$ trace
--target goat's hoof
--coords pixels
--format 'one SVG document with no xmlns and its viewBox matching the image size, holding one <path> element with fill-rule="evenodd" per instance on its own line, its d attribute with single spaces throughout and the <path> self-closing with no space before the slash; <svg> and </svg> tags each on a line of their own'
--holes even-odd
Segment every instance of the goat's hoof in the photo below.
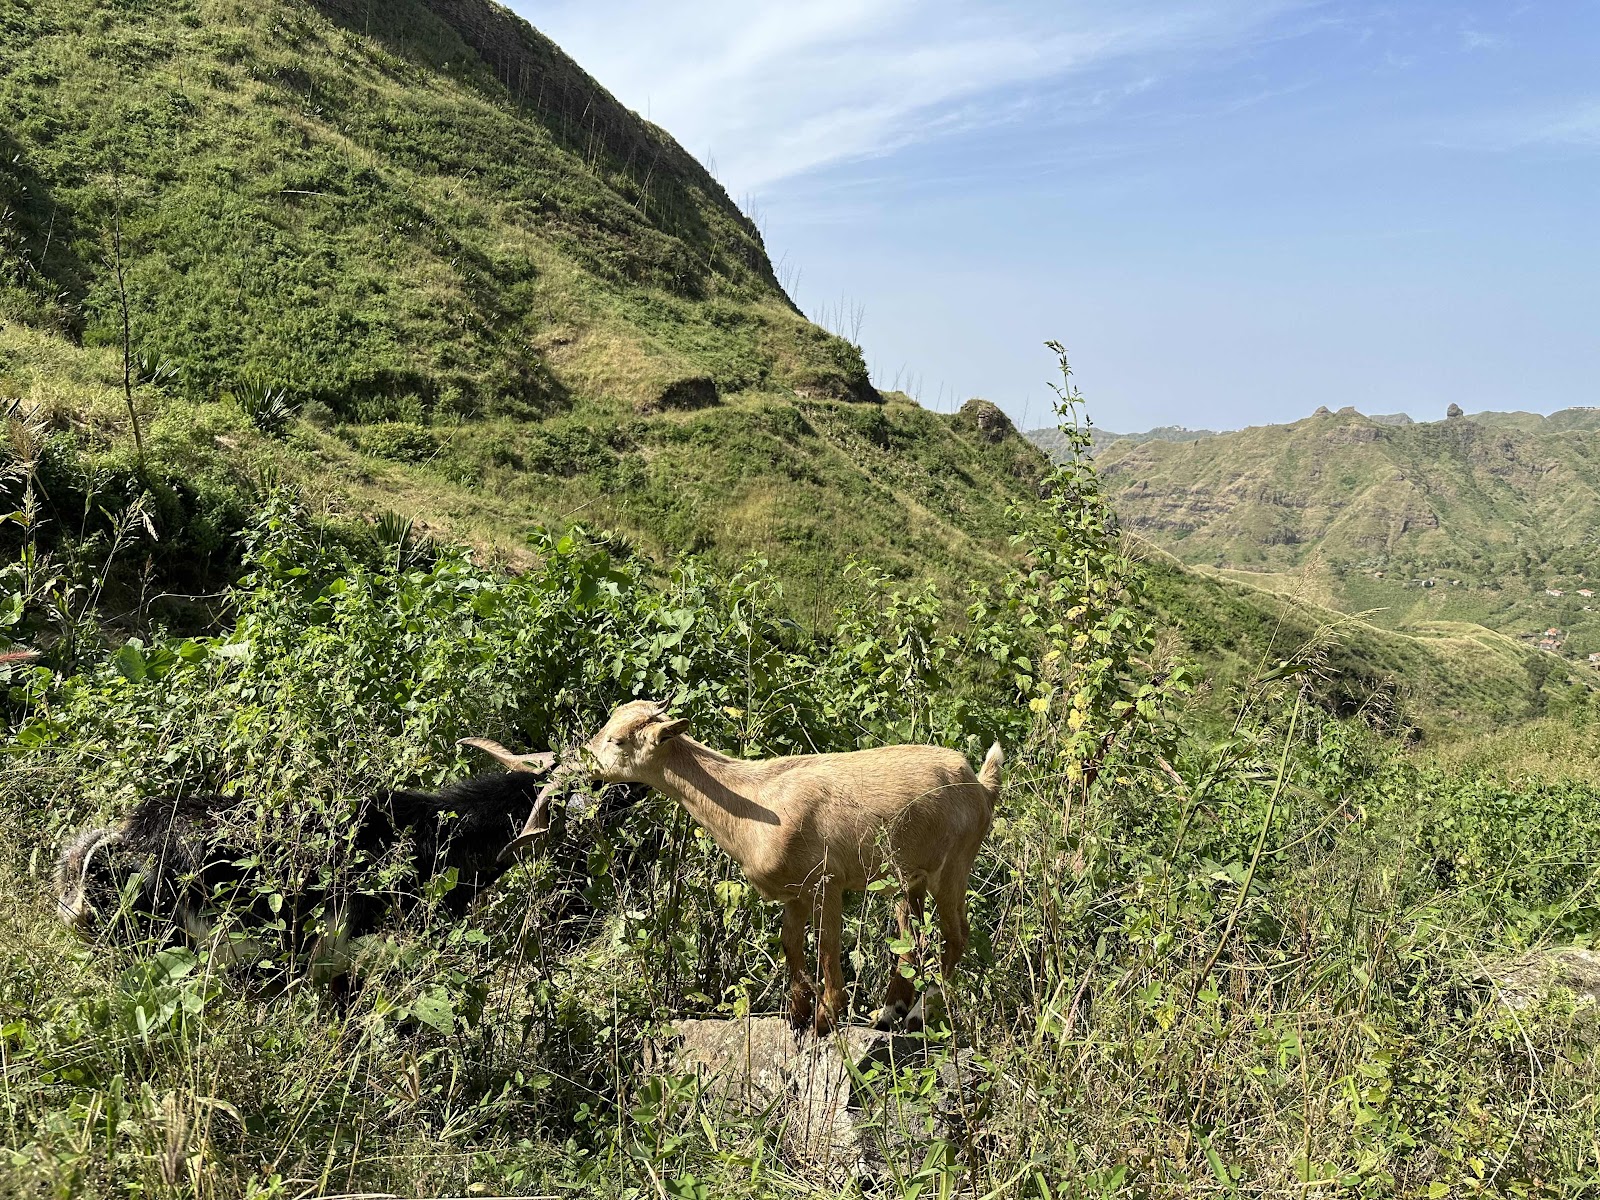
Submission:
<svg viewBox="0 0 1600 1200">
<path fill-rule="evenodd" d="M 906 1018 L 907 1014 L 906 1006 L 902 1003 L 896 1003 L 892 1005 L 886 1005 L 879 1010 L 874 1018 L 873 1028 L 880 1032 L 892 1032 L 900 1022 Z"/>
<path fill-rule="evenodd" d="M 906 1018 L 906 1028 L 909 1033 L 921 1033 L 931 1028 L 941 1027 L 947 1019 L 942 991 L 936 988 L 930 988 L 919 997 Z"/>
</svg>

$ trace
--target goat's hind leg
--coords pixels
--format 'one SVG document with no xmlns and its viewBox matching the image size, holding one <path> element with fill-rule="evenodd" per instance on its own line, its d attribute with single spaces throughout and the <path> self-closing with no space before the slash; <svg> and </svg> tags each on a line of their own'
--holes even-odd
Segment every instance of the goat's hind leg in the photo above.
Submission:
<svg viewBox="0 0 1600 1200">
<path fill-rule="evenodd" d="M 964 872 L 959 887 L 943 888 L 935 892 L 934 899 L 940 926 L 942 947 L 939 985 L 928 987 L 907 1018 L 907 1031 L 918 1032 L 926 1027 L 943 1024 L 946 1016 L 944 989 L 953 981 L 955 969 L 967 946 L 970 936 L 970 930 L 966 914 L 966 877 Z"/>
<path fill-rule="evenodd" d="M 924 913 L 925 887 L 919 884 L 909 887 L 896 904 L 896 920 L 899 939 L 904 947 L 891 966 L 892 973 L 883 1004 L 875 1019 L 874 1028 L 888 1032 L 906 1018 L 915 999 L 914 976 L 921 971 L 921 957 L 916 938 Z"/>
<path fill-rule="evenodd" d="M 790 1022 L 797 1030 L 804 1029 L 812 1023 L 815 1006 L 815 987 L 809 973 L 806 950 L 806 933 L 809 916 L 809 900 L 796 898 L 785 903 L 782 931 L 783 948 L 790 978 Z"/>
</svg>

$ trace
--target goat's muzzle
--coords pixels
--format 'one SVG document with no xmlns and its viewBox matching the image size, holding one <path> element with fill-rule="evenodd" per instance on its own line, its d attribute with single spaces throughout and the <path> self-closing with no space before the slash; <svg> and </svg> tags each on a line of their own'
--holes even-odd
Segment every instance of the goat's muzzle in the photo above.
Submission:
<svg viewBox="0 0 1600 1200">
<path fill-rule="evenodd" d="M 62 923 L 82 935 L 90 919 L 90 912 L 86 902 L 80 896 L 76 904 L 69 902 L 66 898 L 57 896 L 56 901 L 57 914 Z"/>
</svg>

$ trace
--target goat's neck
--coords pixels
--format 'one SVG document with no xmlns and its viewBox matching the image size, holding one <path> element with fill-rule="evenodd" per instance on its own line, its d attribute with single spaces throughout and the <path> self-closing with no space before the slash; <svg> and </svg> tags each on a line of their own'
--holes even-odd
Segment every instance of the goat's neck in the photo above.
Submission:
<svg viewBox="0 0 1600 1200">
<path fill-rule="evenodd" d="M 776 824 L 776 816 L 756 803 L 754 798 L 764 777 L 763 764 L 733 759 L 684 736 L 672 742 L 653 779 L 645 781 L 679 802 L 722 848 L 743 865 L 756 840 Z"/>
</svg>

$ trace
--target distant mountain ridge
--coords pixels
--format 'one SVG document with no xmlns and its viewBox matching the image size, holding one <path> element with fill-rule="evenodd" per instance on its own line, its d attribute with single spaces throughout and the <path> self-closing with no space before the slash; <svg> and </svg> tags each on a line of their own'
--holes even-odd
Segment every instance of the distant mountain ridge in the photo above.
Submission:
<svg viewBox="0 0 1600 1200">
<path fill-rule="evenodd" d="M 1173 551 L 1188 562 L 1218 559 L 1233 566 L 1295 566 L 1312 547 L 1326 557 L 1358 564 L 1396 556 L 1428 562 L 1463 563 L 1526 551 L 1536 558 L 1590 540 L 1600 524 L 1600 409 L 1592 412 L 1587 426 L 1569 410 L 1527 432 L 1515 422 L 1452 417 L 1440 422 L 1377 423 L 1349 408 L 1284 425 L 1257 427 L 1190 441 L 1116 439 L 1097 452 L 1102 472 L 1115 485 L 1119 508 L 1130 527 L 1182 545 Z"/>
<path fill-rule="evenodd" d="M 1523 640 L 1532 649 L 1552 650 L 1589 672 L 1588 656 L 1600 651 L 1600 408 L 1571 408 L 1549 415 L 1490 412 L 1468 416 L 1455 407 L 1443 421 L 1417 422 L 1392 416 L 1368 417 L 1349 407 L 1296 421 L 1204 436 L 1107 438 L 1096 442 L 1095 457 L 1125 527 L 1190 565 L 1276 592 L 1306 587 L 1323 606 L 1345 612 L 1379 611 L 1381 624 L 1408 629 L 1432 622 L 1475 622 Z"/>
<path fill-rule="evenodd" d="M 1507 428 L 1529 433 L 1558 433 L 1576 430 L 1600 430 L 1600 406 L 1573 406 L 1545 415 L 1523 411 L 1486 411 L 1460 415 L 1466 420 L 1492 428 Z M 1154 441 L 1186 442 L 1216 437 L 1242 430 L 1190 429 L 1180 425 L 1166 425 L 1140 432 L 1120 433 L 1095 427 L 1092 438 L 1096 449 L 1114 442 L 1144 443 Z M 1058 457 L 1064 444 L 1056 427 L 1042 427 L 1028 431 L 1023 435 L 1053 458 Z M 1376 425 L 1405 426 L 1438 422 L 1419 422 L 1406 413 L 1384 414 L 1363 414 L 1348 406 L 1339 410 L 1339 415 L 1357 415 Z M 1312 415 L 1329 415 L 1332 411 L 1323 406 Z M 1456 419 L 1453 413 L 1445 420 Z"/>
</svg>

